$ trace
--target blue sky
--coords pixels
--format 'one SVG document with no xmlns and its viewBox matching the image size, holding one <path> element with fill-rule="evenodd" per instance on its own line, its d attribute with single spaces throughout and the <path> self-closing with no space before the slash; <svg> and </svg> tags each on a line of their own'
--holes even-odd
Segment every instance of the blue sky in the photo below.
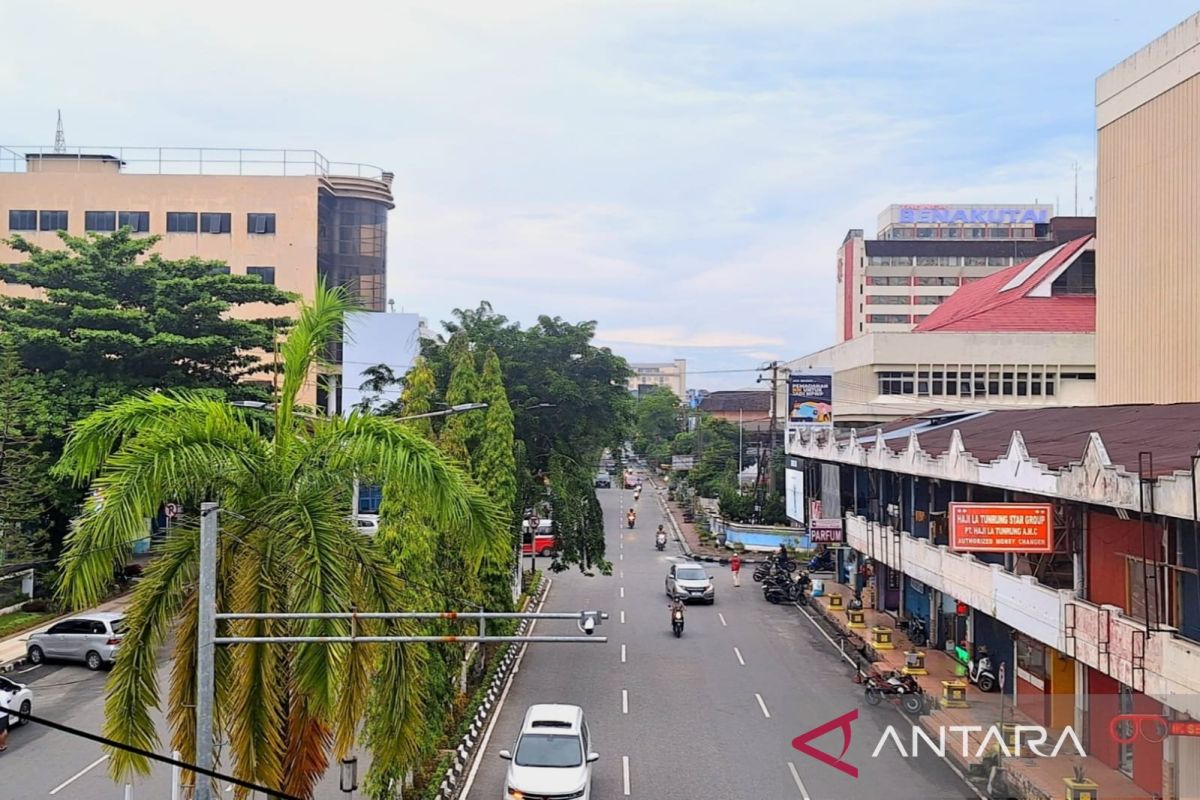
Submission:
<svg viewBox="0 0 1200 800">
<path fill-rule="evenodd" d="M 849 227 L 874 228 L 877 213 L 891 202 L 1057 202 L 1064 213 L 1073 211 L 1073 161 L 1080 164 L 1080 213 L 1091 213 L 1094 190 L 1094 79 L 1103 72 L 1197 10 L 1188 2 L 884 1 L 532 0 L 323 4 L 113 2 L 88 5 L 49 1 L 11 4 L 0 32 L 0 84 L 5 86 L 0 143 L 50 144 L 56 107 L 64 110 L 69 144 L 102 144 L 316 148 L 335 161 L 366 161 L 396 172 L 397 208 L 390 219 L 389 292 L 397 306 L 437 321 L 484 298 L 509 317 L 527 322 L 540 313 L 599 321 L 600 340 L 635 361 L 688 357 L 694 387 L 727 388 L 752 384 L 760 360 L 799 356 L 833 343 L 834 252 Z"/>
</svg>

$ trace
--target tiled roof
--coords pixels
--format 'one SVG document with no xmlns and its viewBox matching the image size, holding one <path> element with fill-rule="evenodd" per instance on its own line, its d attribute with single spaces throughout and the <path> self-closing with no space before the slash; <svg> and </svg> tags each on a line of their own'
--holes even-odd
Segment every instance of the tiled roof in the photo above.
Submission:
<svg viewBox="0 0 1200 800">
<path fill-rule="evenodd" d="M 700 402 L 699 409 L 707 412 L 755 411 L 768 412 L 771 405 L 771 394 L 769 390 L 730 390 L 712 392 Z"/>
<path fill-rule="evenodd" d="M 1093 236 L 1086 236 L 1066 243 L 1046 256 L 1007 268 L 959 289 L 914 328 L 915 332 L 1022 332 L 1091 333 L 1095 331 L 1095 296 L 1029 296 L 1062 267 L 1076 258 L 1092 240 Z"/>
</svg>

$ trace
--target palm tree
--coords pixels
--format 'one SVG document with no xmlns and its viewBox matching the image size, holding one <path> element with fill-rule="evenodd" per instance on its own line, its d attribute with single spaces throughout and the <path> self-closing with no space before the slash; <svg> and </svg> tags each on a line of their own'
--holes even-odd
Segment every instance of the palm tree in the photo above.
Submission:
<svg viewBox="0 0 1200 800">
<path fill-rule="evenodd" d="M 484 557 L 506 547 L 505 521 L 486 496 L 425 437 L 390 418 L 352 412 L 347 419 L 313 416 L 298 409 L 297 395 L 351 307 L 343 291 L 319 287 L 313 305 L 305 305 L 281 350 L 284 363 L 281 393 L 273 413 L 242 408 L 193 392 L 163 392 L 132 396 L 87 417 L 72 431 L 58 469 L 82 484 L 90 481 L 95 499 L 75 523 L 62 559 L 61 597 L 78 609 L 100 602 L 129 542 L 144 535 L 146 521 L 168 500 L 194 510 L 202 500 L 217 501 L 221 507 L 217 610 L 251 612 L 327 612 L 399 610 L 406 580 L 422 577 L 398 574 L 377 544 L 358 533 L 347 519 L 352 481 L 403 488 L 432 523 L 459 534 L 468 554 L 463 569 L 476 569 Z M 386 758 L 403 760 L 419 751 L 421 734 L 420 655 L 400 647 L 375 645 L 241 644 L 216 650 L 216 732 L 230 744 L 221 759 L 238 777 L 307 797 L 332 757 L 339 758 L 352 746 L 368 704 L 384 710 L 394 724 Z M 109 679 L 104 733 L 120 742 L 152 750 L 160 743 L 150 712 L 161 704 L 155 668 L 156 654 L 171 633 L 175 640 L 167 711 L 173 747 L 190 759 L 195 753 L 195 686 L 198 550 L 198 520 L 185 516 L 183 525 L 173 526 L 131 597 L 121 655 Z M 251 620 L 220 624 L 219 635 L 347 635 L 348 625 L 338 620 L 292 622 Z M 149 772 L 145 759 L 113 749 L 110 769 L 117 780 Z"/>
</svg>

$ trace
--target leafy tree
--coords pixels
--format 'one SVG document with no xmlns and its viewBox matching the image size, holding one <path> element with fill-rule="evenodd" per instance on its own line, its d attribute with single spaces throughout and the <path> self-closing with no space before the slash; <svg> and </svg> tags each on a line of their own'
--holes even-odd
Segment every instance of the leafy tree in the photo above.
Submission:
<svg viewBox="0 0 1200 800">
<path fill-rule="evenodd" d="M 470 413 L 448 416 L 442 428 L 439 440 L 443 450 L 452 458 L 461 464 L 470 465 L 472 453 L 478 445 L 481 432 L 478 415 Z M 462 345 L 454 350 L 453 367 L 445 394 L 447 404 L 451 406 L 480 402 L 480 388 L 473 355 L 463 341 Z"/>
<path fill-rule="evenodd" d="M 141 525 L 165 500 L 178 500 L 193 511 L 203 499 L 219 502 L 221 510 L 216 607 L 249 612 L 383 610 L 404 607 L 406 576 L 397 575 L 382 547 L 361 535 L 345 520 L 352 481 L 379 484 L 387 494 L 401 487 L 408 502 L 441 529 L 460 533 L 466 555 L 459 566 L 471 571 L 497 545 L 498 515 L 491 501 L 418 432 L 389 418 L 352 412 L 347 418 L 311 417 L 297 411 L 297 395 L 321 353 L 333 340 L 350 305 L 343 291 L 318 287 L 313 305 L 302 304 L 298 322 L 283 345 L 282 389 L 273 413 L 244 409 L 185 390 L 136 394 L 91 415 L 77 426 L 67 443 L 59 469 L 104 496 L 103 505 L 90 504 L 71 533 L 62 563 L 61 597 L 75 608 L 88 607 L 103 598 L 109 574 L 124 556 L 123 546 L 140 535 Z M 246 644 L 217 650 L 215 725 L 236 776 L 307 796 L 330 761 L 351 748 L 368 708 L 391 737 L 374 743 L 384 761 L 414 757 L 426 732 L 419 684 L 420 658 L 404 648 L 369 644 Z M 175 640 L 168 710 L 173 746 L 192 761 L 198 744 L 194 739 L 198 531 L 195 516 L 172 529 L 132 596 L 122 654 L 109 678 L 104 735 L 143 749 L 159 749 L 151 711 L 160 704 L 155 658 L 170 633 Z M 248 620 L 220 625 L 224 633 L 238 635 L 347 635 L 350 625 L 337 619 L 296 622 Z M 150 769 L 144 758 L 113 749 L 110 770 L 119 781 Z M 360 631 L 405 630 L 405 626 L 363 621 Z"/>
<path fill-rule="evenodd" d="M 356 408 L 363 413 L 377 413 L 387 416 L 401 416 L 403 407 L 399 398 L 391 400 L 383 400 L 384 394 L 388 389 L 403 384 L 401 378 L 397 377 L 393 369 L 388 364 L 378 364 L 365 368 L 362 374 L 367 378 L 358 387 L 364 394 Z"/>
<path fill-rule="evenodd" d="M 483 420 L 483 430 L 472 458 L 473 471 L 476 479 L 497 506 L 512 512 L 517 498 L 517 486 L 513 414 L 508 402 L 499 359 L 494 350 L 489 350 L 485 357 L 483 370 L 479 384 L 479 399 L 489 405 Z M 481 573 L 488 608 L 494 610 L 508 610 L 512 604 L 512 569 L 519 558 L 518 517 L 514 514 L 509 517 L 510 552 L 502 559 L 484 561 Z"/>
<path fill-rule="evenodd" d="M 635 408 L 635 423 L 634 446 L 640 453 L 646 453 L 651 448 L 670 442 L 679 431 L 679 419 L 680 401 L 669 388 L 660 386 L 653 389 L 638 399 Z"/>
<path fill-rule="evenodd" d="M 47 401 L 19 363 L 13 343 L 7 337 L 0 339 L 0 564 L 41 564 L 48 553 L 48 541 L 42 518 L 45 505 L 53 483 L 48 473 L 50 463 L 41 448 L 41 437 L 30 429 L 35 418 L 34 407 Z"/>
<path fill-rule="evenodd" d="M 736 485 L 738 466 L 738 431 L 737 426 L 725 420 L 707 415 L 702 415 L 698 424 L 698 430 L 678 437 L 694 445 L 692 452 L 700 452 L 695 468 L 689 472 L 688 479 L 691 486 L 703 496 L 716 497 L 724 485 Z"/>
</svg>

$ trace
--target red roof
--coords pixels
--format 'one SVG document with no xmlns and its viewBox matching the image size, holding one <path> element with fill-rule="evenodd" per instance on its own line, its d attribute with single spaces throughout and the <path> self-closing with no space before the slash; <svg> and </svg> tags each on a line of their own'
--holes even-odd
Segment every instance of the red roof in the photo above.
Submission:
<svg viewBox="0 0 1200 800">
<path fill-rule="evenodd" d="M 1028 296 L 1037 288 L 1043 285 L 1063 267 L 1073 261 L 1083 252 L 1094 237 L 1086 236 L 1068 242 L 1036 259 L 1016 265 L 961 287 L 914 328 L 918 332 L 1034 332 L 1095 333 L 1095 296 Z M 1006 286 L 1047 254 L 1049 256 L 1018 285 L 1005 291 Z"/>
</svg>

